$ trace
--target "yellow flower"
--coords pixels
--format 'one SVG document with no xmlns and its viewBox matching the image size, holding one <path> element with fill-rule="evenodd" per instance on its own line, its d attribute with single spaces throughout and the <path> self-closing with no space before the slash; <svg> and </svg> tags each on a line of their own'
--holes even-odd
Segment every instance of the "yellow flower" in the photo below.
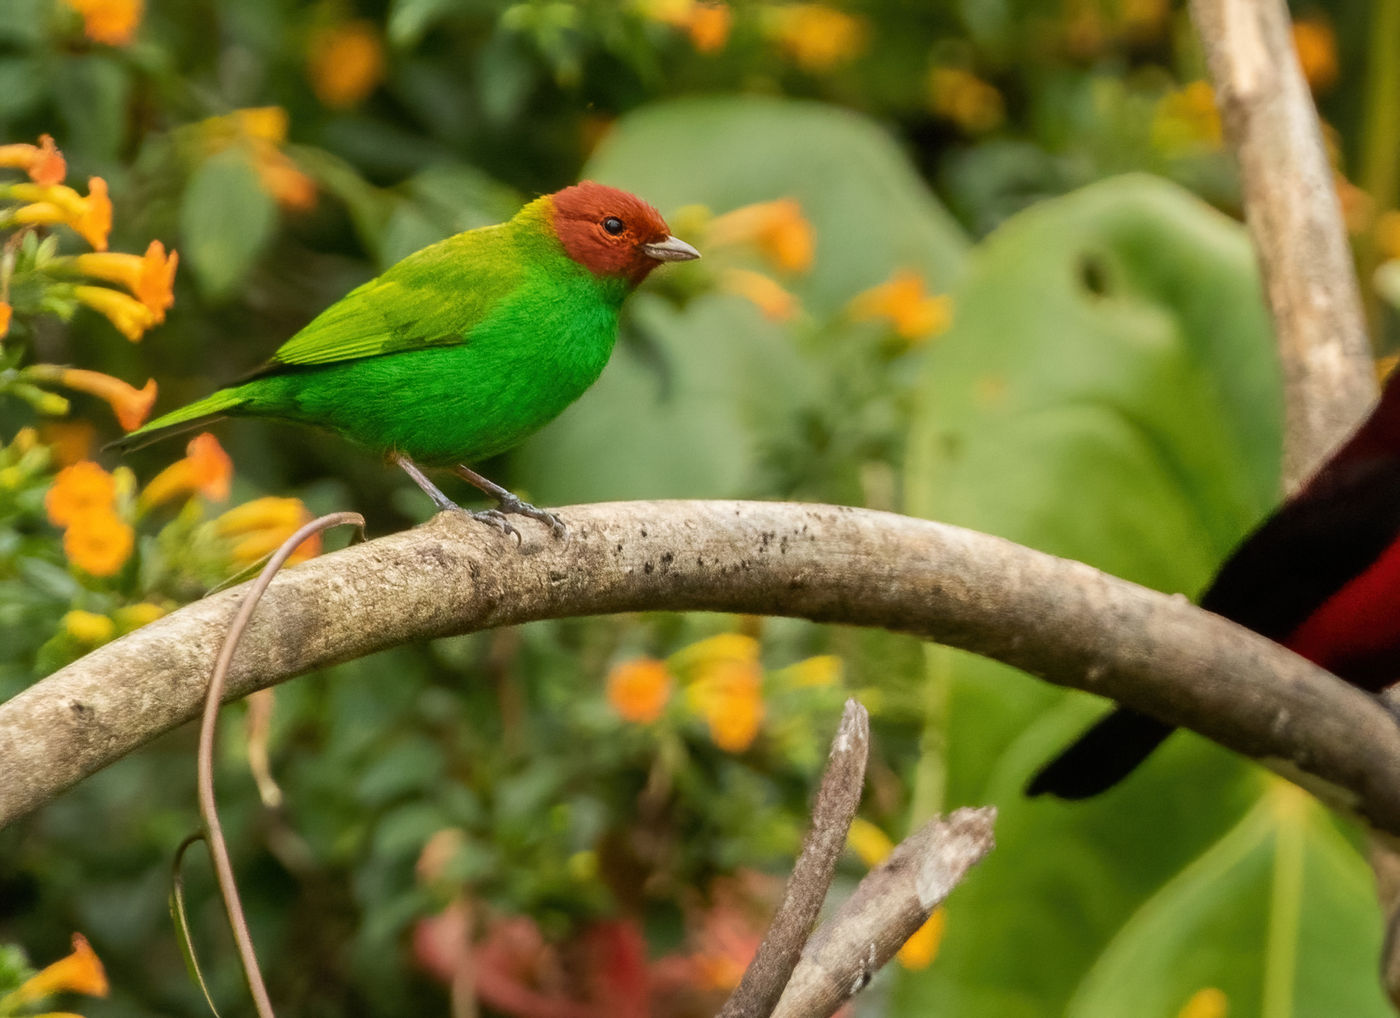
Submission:
<svg viewBox="0 0 1400 1018">
<path fill-rule="evenodd" d="M 941 907 L 934 910 L 922 926 L 914 932 L 897 953 L 897 958 L 904 968 L 917 971 L 928 967 L 936 957 L 943 935 L 945 923 L 945 912 Z"/>
<path fill-rule="evenodd" d="M 73 564 L 95 576 L 110 576 L 119 571 L 129 558 L 134 548 L 135 535 L 133 529 L 109 508 L 81 512 L 70 521 L 64 534 L 63 543 L 65 554 Z"/>
<path fill-rule="evenodd" d="M 822 687 L 834 685 L 840 680 L 843 672 L 843 661 L 835 655 L 819 655 L 802 660 L 781 670 L 776 676 L 796 687 Z"/>
<path fill-rule="evenodd" d="M 800 305 L 796 297 L 769 276 L 750 270 L 731 267 L 725 267 L 719 278 L 719 286 L 724 291 L 749 300 L 770 320 L 781 322 L 789 321 L 796 317 Z"/>
<path fill-rule="evenodd" d="M 0 339 L 2 339 L 8 334 L 13 312 L 12 306 L 8 302 L 0 301 Z"/>
<path fill-rule="evenodd" d="M 79 13 L 84 19 L 84 34 L 93 41 L 112 46 L 125 46 L 131 42 L 141 21 L 144 5 L 143 0 L 67 0 L 68 5 Z"/>
<path fill-rule="evenodd" d="M 1292 23 L 1292 38 L 1302 72 L 1313 92 L 1324 92 L 1336 82 L 1339 70 L 1336 39 L 1332 26 L 1319 16 L 1311 16 Z"/>
<path fill-rule="evenodd" d="M 353 107 L 367 97 L 383 78 L 385 63 L 383 45 L 375 25 L 367 20 L 359 19 L 345 22 L 319 31 L 312 36 L 308 49 L 308 71 L 313 90 L 323 104 L 338 109 Z"/>
<path fill-rule="evenodd" d="M 138 505 L 142 512 L 179 496 L 199 494 L 211 501 L 222 501 L 228 498 L 232 473 L 231 461 L 214 436 L 206 432 L 197 436 L 187 444 L 186 457 L 172 464 L 150 481 L 139 496 Z"/>
<path fill-rule="evenodd" d="M 111 512 L 115 504 L 117 489 L 114 477 L 93 461 L 84 460 L 60 470 L 46 494 L 44 501 L 47 517 L 55 526 L 69 526 L 78 516 L 97 511 Z"/>
<path fill-rule="evenodd" d="M 89 194 L 85 197 L 66 185 L 58 184 L 47 186 L 30 183 L 14 184 L 8 190 L 12 196 L 30 203 L 15 210 L 10 215 L 10 220 L 15 223 L 28 225 L 43 225 L 62 224 L 70 227 L 87 241 L 95 250 L 106 251 L 112 220 L 112 209 L 106 182 L 102 177 L 90 177 L 89 182 Z"/>
<path fill-rule="evenodd" d="M 770 9 L 765 27 L 769 35 L 786 55 L 806 71 L 816 73 L 827 71 L 859 54 L 864 48 L 867 34 L 865 21 L 818 2 L 786 4 Z"/>
<path fill-rule="evenodd" d="M 752 245 L 777 268 L 787 272 L 806 272 L 814 262 L 815 238 L 811 224 L 803 215 L 800 204 L 792 197 L 746 205 L 719 216 L 710 223 L 706 244 L 713 247 L 743 244 Z"/>
<path fill-rule="evenodd" d="M 738 633 L 723 633 L 693 643 L 670 656 L 668 663 L 672 671 L 679 674 L 725 662 L 758 662 L 760 648 L 758 642 L 752 637 Z"/>
<path fill-rule="evenodd" d="M 52 382 L 102 398 L 110 404 L 122 429 L 132 431 L 144 422 L 156 398 L 157 387 L 154 379 L 149 379 L 143 388 L 137 389 L 120 379 L 95 371 L 43 364 L 32 366 L 24 373 L 28 376 Z"/>
<path fill-rule="evenodd" d="M 636 723 L 651 723 L 660 717 L 671 695 L 672 680 L 664 662 L 653 658 L 643 658 L 616 664 L 609 673 L 606 688 L 608 701 L 623 719 Z"/>
<path fill-rule="evenodd" d="M 72 937 L 72 953 L 38 972 L 16 989 L 0 999 L 0 1012 L 8 1014 L 24 1004 L 40 1000 L 61 992 L 71 992 L 104 998 L 110 992 L 104 969 L 85 937 L 75 932 Z"/>
<path fill-rule="evenodd" d="M 889 322 L 895 333 L 914 346 L 946 330 L 951 321 L 952 303 L 948 295 L 929 295 L 925 289 L 923 278 L 912 270 L 902 269 L 895 272 L 890 279 L 857 295 L 850 303 L 849 312 L 855 320 L 883 319 Z"/>
<path fill-rule="evenodd" d="M 742 752 L 752 744 L 760 729 L 765 711 L 761 693 L 762 673 L 757 661 L 721 659 L 700 669 L 687 690 L 687 698 L 692 709 L 706 721 L 712 739 L 719 748 L 732 753 Z"/>
<path fill-rule="evenodd" d="M 60 184 L 66 175 L 66 161 L 49 134 L 42 134 L 38 145 L 23 143 L 0 145 L 0 167 L 23 169 L 36 184 L 43 186 Z"/>
<path fill-rule="evenodd" d="M 72 291 L 78 301 L 103 315 L 131 342 L 139 341 L 146 330 L 157 324 L 158 318 L 146 305 L 126 294 L 111 288 L 79 284 Z"/>
<path fill-rule="evenodd" d="M 1228 999 L 1224 992 L 1214 987 L 1206 987 L 1194 993 L 1178 1013 L 1177 1018 L 1226 1018 L 1229 1012 Z"/>
<path fill-rule="evenodd" d="M 152 240 L 143 256 L 121 253 L 94 253 L 77 255 L 72 262 L 73 268 L 83 275 L 125 286 L 152 314 L 156 322 L 164 321 L 166 309 L 173 305 L 173 283 L 178 261 L 178 253 L 172 250 L 168 256 L 163 244 L 158 240 Z"/>
<path fill-rule="evenodd" d="M 966 132 L 972 134 L 984 133 L 1000 126 L 1005 119 L 1005 105 L 1000 92 L 993 86 L 965 70 L 951 67 L 935 67 L 930 72 L 928 80 L 929 105 L 934 113 L 953 122 Z"/>
<path fill-rule="evenodd" d="M 286 141 L 289 131 L 289 116 L 283 108 L 275 106 L 247 108 L 236 110 L 226 118 L 214 118 L 218 120 L 229 120 L 239 132 L 254 140 L 264 141 L 274 145 L 281 145 Z"/>
<path fill-rule="evenodd" d="M 847 844 L 869 869 L 878 865 L 893 851 L 894 845 L 890 838 L 876 825 L 861 817 L 856 817 L 852 822 L 847 834 Z"/>
<path fill-rule="evenodd" d="M 244 567 L 257 563 L 274 552 L 297 530 L 313 518 L 301 500 L 267 495 L 229 510 L 213 521 L 215 533 L 231 542 L 230 557 L 235 566 Z M 315 534 L 301 543 L 288 559 L 288 564 L 295 564 L 320 554 L 320 534 Z"/>
<path fill-rule="evenodd" d="M 83 610 L 72 610 L 65 614 L 61 621 L 64 630 L 72 637 L 80 643 L 96 646 L 111 639 L 115 633 L 116 627 L 113 619 L 107 616 Z"/>
<path fill-rule="evenodd" d="M 1158 103 L 1151 128 L 1152 144 L 1167 155 L 1177 155 L 1200 151 L 1212 151 L 1220 148 L 1223 140 L 1221 121 L 1210 84 L 1203 80 L 1196 80 L 1164 96 Z"/>
<path fill-rule="evenodd" d="M 167 613 L 165 608 L 160 605 L 149 602 L 141 602 L 118 608 L 114 614 L 114 619 L 120 632 L 124 633 L 133 631 L 162 617 Z"/>
</svg>

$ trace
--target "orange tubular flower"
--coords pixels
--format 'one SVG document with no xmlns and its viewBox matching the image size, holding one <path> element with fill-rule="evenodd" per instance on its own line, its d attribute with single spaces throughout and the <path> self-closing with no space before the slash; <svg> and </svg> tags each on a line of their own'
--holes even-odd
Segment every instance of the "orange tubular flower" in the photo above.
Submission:
<svg viewBox="0 0 1400 1018">
<path fill-rule="evenodd" d="M 315 205 L 317 194 L 315 181 L 301 170 L 280 148 L 286 141 L 289 124 L 287 112 L 278 106 L 241 109 L 227 115 L 207 119 L 201 123 L 199 129 L 209 153 L 218 152 L 238 143 L 244 146 L 258 176 L 261 187 L 285 209 L 296 211 L 308 209 Z"/>
<path fill-rule="evenodd" d="M 929 295 L 925 289 L 922 277 L 914 271 L 903 269 L 894 273 L 889 280 L 857 295 L 849 305 L 850 315 L 857 320 L 886 319 L 899 336 L 914 346 L 945 330 L 951 322 L 952 306 L 951 298 L 946 295 Z"/>
<path fill-rule="evenodd" d="M 80 195 L 72 188 L 59 184 L 48 186 L 21 183 L 10 186 L 9 191 L 13 197 L 31 203 L 14 211 L 9 218 L 16 224 L 46 225 L 57 224 L 67 225 L 81 235 L 95 250 L 106 251 L 112 220 L 112 208 L 105 179 L 93 176 L 89 181 L 89 194 L 85 197 Z"/>
<path fill-rule="evenodd" d="M 770 320 L 781 322 L 789 321 L 796 317 L 799 307 L 797 298 L 772 278 L 762 273 L 744 269 L 729 267 L 723 270 L 720 276 L 720 288 L 726 292 L 745 298 L 757 307 Z"/>
<path fill-rule="evenodd" d="M 275 551 L 302 526 L 312 519 L 312 515 L 300 500 L 287 497 L 265 496 L 229 510 L 214 521 L 214 532 L 232 542 L 230 556 L 235 566 L 244 567 L 257 563 Z M 316 534 L 302 542 L 287 560 L 289 564 L 295 564 L 319 554 L 321 549 L 320 535 Z"/>
<path fill-rule="evenodd" d="M 72 992 L 104 998 L 110 991 L 103 966 L 82 934 L 75 933 L 72 937 L 72 953 L 40 971 L 0 1000 L 0 1008 L 8 1013 L 24 1004 L 40 1000 L 60 992 Z"/>
<path fill-rule="evenodd" d="M 222 501 L 228 499 L 232 473 L 232 462 L 212 434 L 202 432 L 188 444 L 186 457 L 167 467 L 148 484 L 138 497 L 138 507 L 143 512 L 177 497 L 198 494 L 211 501 Z"/>
<path fill-rule="evenodd" d="M 156 398 L 157 387 L 154 379 L 149 379 L 143 388 L 138 389 L 119 379 L 99 372 L 44 364 L 31 366 L 25 375 L 45 381 L 49 381 L 102 398 L 110 404 L 122 428 L 127 431 L 134 430 L 144 422 Z"/>
<path fill-rule="evenodd" d="M 607 699 L 622 718 L 633 723 L 651 723 L 660 717 L 671 695 L 672 680 L 664 662 L 651 658 L 642 658 L 615 665 L 607 677 Z"/>
<path fill-rule="evenodd" d="M 79 302 L 102 314 L 131 342 L 138 342 L 147 330 L 158 322 L 157 316 L 144 304 L 134 298 L 114 289 L 99 286 L 79 285 L 74 287 L 74 295 Z"/>
<path fill-rule="evenodd" d="M 710 225 L 707 240 L 710 245 L 753 244 L 775 267 L 788 272 L 807 272 L 813 263 L 815 251 L 814 231 L 802 212 L 800 204 L 791 197 L 739 207 L 718 217 Z"/>
<path fill-rule="evenodd" d="M 123 285 L 151 312 L 156 323 L 164 320 L 166 310 L 174 304 L 173 283 L 178 261 L 178 252 L 172 251 L 167 255 L 164 245 L 158 240 L 152 240 L 143 256 L 121 253 L 102 252 L 78 255 L 72 261 L 73 268 L 85 276 Z"/>
<path fill-rule="evenodd" d="M 23 143 L 0 145 L 0 167 L 23 169 L 34 183 L 45 187 L 60 184 L 66 175 L 66 161 L 49 134 L 43 134 L 38 145 Z"/>
<path fill-rule="evenodd" d="M 45 496 L 44 504 L 48 518 L 55 526 L 69 526 L 77 517 L 97 511 L 111 512 L 115 503 L 117 487 L 114 477 L 95 462 L 83 460 L 59 471 Z"/>
<path fill-rule="evenodd" d="M 144 0 L 67 0 L 68 5 L 82 16 L 84 23 L 84 34 L 92 41 L 112 46 L 125 46 L 131 43 L 139 26 L 143 13 Z"/>
<path fill-rule="evenodd" d="M 373 91 L 383 78 L 385 65 L 383 44 L 374 24 L 368 20 L 358 19 L 326 28 L 313 36 L 308 47 L 308 73 L 314 92 L 323 104 L 334 109 L 346 109 L 357 105 Z"/>
<path fill-rule="evenodd" d="M 8 302 L 0 301 L 0 339 L 2 339 L 8 334 L 13 312 L 12 306 Z"/>
<path fill-rule="evenodd" d="M 722 50 L 728 41 L 734 12 L 724 0 L 642 0 L 637 9 L 647 18 L 685 31 L 698 53 L 713 53 Z"/>
</svg>

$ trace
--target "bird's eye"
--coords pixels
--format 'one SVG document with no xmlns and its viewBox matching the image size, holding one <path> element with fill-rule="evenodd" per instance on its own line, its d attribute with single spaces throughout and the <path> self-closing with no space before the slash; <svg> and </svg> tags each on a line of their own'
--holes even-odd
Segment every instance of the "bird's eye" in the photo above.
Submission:
<svg viewBox="0 0 1400 1018">
<path fill-rule="evenodd" d="M 608 234 L 615 236 L 621 234 L 624 230 L 624 224 L 621 219 L 613 216 L 609 216 L 602 221 L 603 227 Z"/>
</svg>

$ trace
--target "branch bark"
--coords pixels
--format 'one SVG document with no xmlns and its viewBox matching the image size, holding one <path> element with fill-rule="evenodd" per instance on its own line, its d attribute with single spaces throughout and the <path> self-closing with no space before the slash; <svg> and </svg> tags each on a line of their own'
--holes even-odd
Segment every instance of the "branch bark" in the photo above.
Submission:
<svg viewBox="0 0 1400 1018">
<path fill-rule="evenodd" d="M 530 527 L 520 548 L 460 514 L 444 513 L 422 527 L 361 544 L 284 571 L 270 586 L 229 675 L 228 700 L 321 667 L 398 644 L 540 619 L 643 610 L 706 610 L 782 615 L 902 631 L 996 658 L 1057 683 L 1112 697 L 1257 758 L 1279 758 L 1346 790 L 1351 806 L 1378 828 L 1400 834 L 1400 730 L 1372 698 L 1258 635 L 1196 608 L 1180 595 L 1167 596 L 1074 563 L 957 527 L 879 512 L 820 505 L 714 501 L 593 504 L 562 509 L 573 536 L 563 543 Z M 244 591 L 236 588 L 206 598 L 107 645 L 0 705 L 0 827 L 36 808 L 68 786 L 197 714 L 212 662 Z"/>
<path fill-rule="evenodd" d="M 1355 428 L 1376 396 L 1376 380 L 1358 285 L 1316 111 L 1293 49 L 1289 13 L 1283 0 L 1191 0 L 1191 14 L 1203 44 L 1227 140 L 1238 160 L 1246 219 L 1260 264 L 1284 370 L 1286 394 L 1285 478 L 1290 491 L 1312 474 L 1338 442 Z"/>
</svg>

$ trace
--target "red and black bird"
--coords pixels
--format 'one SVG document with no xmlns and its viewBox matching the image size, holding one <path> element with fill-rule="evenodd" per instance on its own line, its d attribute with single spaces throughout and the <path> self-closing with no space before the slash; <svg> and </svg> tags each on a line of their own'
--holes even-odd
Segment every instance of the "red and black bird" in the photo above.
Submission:
<svg viewBox="0 0 1400 1018">
<path fill-rule="evenodd" d="M 1338 449 L 1307 484 L 1252 532 L 1227 560 L 1200 601 L 1200 606 L 1268 637 L 1362 689 L 1376 694 L 1400 678 L 1400 373 L 1390 378 L 1375 409 L 1350 439 Z M 1026 788 L 1029 795 L 1048 793 L 1068 800 L 1095 796 L 1129 775 L 1173 730 L 1171 726 L 1129 708 L 1114 709 L 1035 775 Z"/>
</svg>

